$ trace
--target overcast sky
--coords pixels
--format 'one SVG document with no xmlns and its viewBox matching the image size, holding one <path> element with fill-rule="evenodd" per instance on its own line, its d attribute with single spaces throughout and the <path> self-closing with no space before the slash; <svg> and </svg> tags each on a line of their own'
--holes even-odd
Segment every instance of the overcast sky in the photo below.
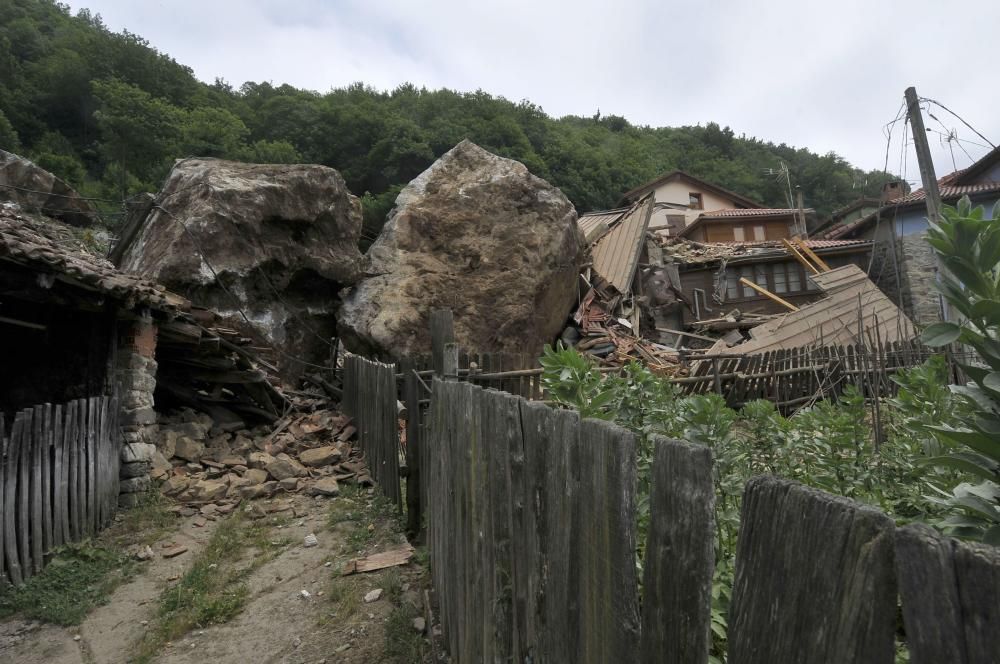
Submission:
<svg viewBox="0 0 1000 664">
<path fill-rule="evenodd" d="M 515 100 L 529 99 L 553 115 L 619 114 L 638 124 L 674 126 L 715 121 L 742 134 L 823 152 L 834 151 L 863 169 L 882 169 L 887 149 L 883 126 L 897 115 L 907 85 L 951 108 L 994 143 L 1000 141 L 1000 87 L 991 66 L 1000 19 L 998 0 L 838 0 L 688 0 L 684 2 L 645 0 L 423 0 L 71 0 L 73 10 L 84 6 L 101 15 L 110 29 L 134 31 L 209 82 L 220 76 L 237 87 L 247 80 L 285 83 L 322 92 L 358 81 L 386 90 L 406 81 L 429 88 L 480 89 Z M 942 144 L 942 134 L 929 133 L 938 175 L 965 166 L 988 151 L 984 141 L 941 108 L 930 109 L 941 123 L 925 117 L 928 127 L 943 133 L 956 129 L 958 141 Z M 890 149 L 889 170 L 900 171 L 902 131 L 895 131 Z M 912 145 L 907 146 L 906 179 L 919 181 Z"/>
</svg>

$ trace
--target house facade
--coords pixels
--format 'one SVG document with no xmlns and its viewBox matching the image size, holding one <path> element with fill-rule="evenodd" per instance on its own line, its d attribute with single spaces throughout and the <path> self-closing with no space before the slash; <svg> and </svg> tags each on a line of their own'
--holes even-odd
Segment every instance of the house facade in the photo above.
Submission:
<svg viewBox="0 0 1000 664">
<path fill-rule="evenodd" d="M 624 194 L 621 205 L 630 205 L 651 193 L 654 194 L 655 202 L 649 225 L 649 231 L 675 235 L 694 222 L 706 211 L 725 209 L 754 209 L 764 207 L 760 203 L 698 178 L 679 170 L 673 170 Z"/>
<path fill-rule="evenodd" d="M 755 242 L 778 241 L 782 239 L 790 239 L 798 235 L 798 209 L 781 209 L 761 208 L 759 209 L 723 209 L 702 213 L 695 221 L 679 232 L 676 236 L 703 243 L 732 242 Z M 811 208 L 805 211 L 807 219 L 815 216 Z"/>
<path fill-rule="evenodd" d="M 873 242 L 875 255 L 870 276 L 918 325 L 929 325 L 946 315 L 935 287 L 937 276 L 937 262 L 925 237 L 928 226 L 925 191 L 921 189 L 911 193 L 893 198 L 868 215 L 835 226 L 824 235 L 824 239 L 863 239 Z M 942 203 L 955 206 L 963 196 L 968 196 L 975 207 L 981 205 L 989 210 L 1000 201 L 1000 148 L 993 150 L 968 168 L 948 174 L 938 180 Z"/>
<path fill-rule="evenodd" d="M 689 325 L 703 319 L 718 318 L 736 310 L 744 314 L 775 314 L 788 312 L 788 308 L 740 281 L 745 278 L 795 306 L 802 306 L 823 295 L 811 278 L 812 274 L 778 242 L 765 242 L 754 244 L 717 244 L 710 248 L 693 246 L 680 240 L 675 244 L 664 248 L 664 258 L 677 264 L 681 290 L 685 298 L 698 305 L 685 313 L 683 323 Z M 832 269 L 852 264 L 866 269 L 871 243 L 864 240 L 843 240 L 839 241 L 811 240 L 804 243 Z"/>
</svg>

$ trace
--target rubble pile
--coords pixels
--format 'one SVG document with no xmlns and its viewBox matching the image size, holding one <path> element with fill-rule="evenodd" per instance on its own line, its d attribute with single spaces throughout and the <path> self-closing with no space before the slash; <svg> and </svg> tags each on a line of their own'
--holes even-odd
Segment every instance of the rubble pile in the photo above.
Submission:
<svg viewBox="0 0 1000 664">
<path fill-rule="evenodd" d="M 160 418 L 157 445 L 136 446 L 134 466 L 136 474 L 149 473 L 148 482 L 158 482 L 161 493 L 187 505 L 234 505 L 241 500 L 275 496 L 278 492 L 301 493 L 312 496 L 337 496 L 340 482 L 349 481 L 364 486 L 373 486 L 373 481 L 359 453 L 354 451 L 349 442 L 356 431 L 347 417 L 330 410 L 316 410 L 308 414 L 297 413 L 282 418 L 276 426 L 264 425 L 232 432 L 220 427 L 209 416 L 189 408 Z"/>
<path fill-rule="evenodd" d="M 631 323 L 626 318 L 617 318 L 608 313 L 609 307 L 598 295 L 595 289 L 591 289 L 572 318 L 577 327 L 567 328 L 562 337 L 564 343 L 575 347 L 577 351 L 591 358 L 600 366 L 619 367 L 635 360 L 659 375 L 670 376 L 684 375 L 686 370 L 681 366 L 679 353 L 676 349 L 642 338 L 635 334 Z"/>
</svg>

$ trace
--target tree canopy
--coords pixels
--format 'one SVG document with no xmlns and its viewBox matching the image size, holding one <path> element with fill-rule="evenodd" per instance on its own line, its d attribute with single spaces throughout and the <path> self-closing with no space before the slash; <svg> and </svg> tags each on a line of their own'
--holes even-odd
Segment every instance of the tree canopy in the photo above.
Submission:
<svg viewBox="0 0 1000 664">
<path fill-rule="evenodd" d="M 822 216 L 862 195 L 873 195 L 891 175 L 858 170 L 833 152 L 821 156 L 804 149 L 743 136 L 713 122 L 677 128 L 637 126 L 618 116 L 552 118 L 530 101 L 515 102 L 480 91 L 427 90 L 407 83 L 391 91 L 380 91 L 359 83 L 323 94 L 266 82 L 248 82 L 236 89 L 221 79 L 210 85 L 196 80 L 192 71 L 130 32 L 114 33 L 87 9 L 72 15 L 67 6 L 47 0 L 0 0 L 0 147 L 27 155 L 90 195 L 118 200 L 139 190 L 156 191 L 174 159 L 190 156 L 209 156 L 270 163 L 311 162 L 338 168 L 354 193 L 362 197 L 369 230 L 377 229 L 400 187 L 465 137 L 493 152 L 522 161 L 533 173 L 559 186 L 581 212 L 615 206 L 623 193 L 675 167 L 777 208 L 787 206 L 787 183 L 768 173 L 787 165 L 793 185 L 801 188 L 807 204 Z"/>
</svg>

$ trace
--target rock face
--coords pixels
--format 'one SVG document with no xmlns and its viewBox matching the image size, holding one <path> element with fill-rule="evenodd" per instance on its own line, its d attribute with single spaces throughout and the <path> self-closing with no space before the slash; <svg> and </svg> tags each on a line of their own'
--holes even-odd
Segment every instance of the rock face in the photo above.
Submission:
<svg viewBox="0 0 1000 664">
<path fill-rule="evenodd" d="M 300 375 L 304 366 L 287 358 L 287 354 L 312 362 L 330 358 L 327 340 L 335 335 L 335 313 L 340 289 L 358 279 L 361 255 L 357 247 L 361 226 L 361 202 L 348 191 L 341 175 L 333 169 L 316 165 L 261 165 L 197 158 L 177 161 L 156 200 L 169 214 L 155 206 L 122 254 L 121 263 L 126 270 L 151 278 L 224 316 L 230 324 L 249 336 L 284 349 L 279 364 L 288 378 Z M 254 322 L 251 327 L 244 322 L 240 309 Z"/>
<path fill-rule="evenodd" d="M 15 154 L 0 149 L 0 201 L 12 201 L 26 210 L 39 212 L 49 217 L 57 218 L 73 226 L 90 226 L 97 217 L 96 211 L 90 202 L 84 199 L 66 182 L 28 160 Z"/>
<path fill-rule="evenodd" d="M 388 221 L 365 257 L 367 275 L 346 298 L 337 323 L 343 340 L 350 350 L 397 358 L 429 351 L 428 318 L 434 308 L 453 309 L 457 342 L 470 351 L 532 353 L 557 336 L 575 300 L 576 282 L 584 255 L 584 242 L 576 224 L 576 213 L 571 203 L 557 188 L 530 174 L 523 164 L 490 153 L 465 140 L 443 156 L 401 191 Z"/>
</svg>

